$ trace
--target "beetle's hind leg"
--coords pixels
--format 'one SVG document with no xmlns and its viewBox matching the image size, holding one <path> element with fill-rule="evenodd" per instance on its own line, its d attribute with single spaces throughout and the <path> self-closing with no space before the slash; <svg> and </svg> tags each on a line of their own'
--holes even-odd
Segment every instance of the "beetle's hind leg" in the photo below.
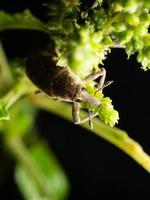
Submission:
<svg viewBox="0 0 150 200">
<path fill-rule="evenodd" d="M 93 118 L 97 116 L 99 114 L 97 113 L 91 113 L 90 111 L 89 115 L 85 116 L 84 118 L 80 119 L 80 106 L 78 102 L 73 102 L 72 111 L 73 120 L 75 124 L 81 124 L 87 121 L 89 121 L 89 124 L 91 128 L 93 128 L 92 119 Z"/>
<path fill-rule="evenodd" d="M 40 96 L 45 96 L 46 95 L 43 91 L 39 90 L 36 90 L 35 93 L 35 95 Z"/>
</svg>

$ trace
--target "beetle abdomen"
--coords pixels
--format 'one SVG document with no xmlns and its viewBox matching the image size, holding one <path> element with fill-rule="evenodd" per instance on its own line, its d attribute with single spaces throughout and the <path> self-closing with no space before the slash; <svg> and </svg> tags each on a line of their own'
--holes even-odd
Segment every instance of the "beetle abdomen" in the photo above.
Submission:
<svg viewBox="0 0 150 200">
<path fill-rule="evenodd" d="M 74 99 L 74 98 L 78 92 L 80 86 L 76 81 L 72 75 L 73 74 L 69 69 L 68 67 L 65 67 L 59 75 L 54 79 L 53 84 L 54 82 L 53 88 L 53 92 L 56 97 L 58 97 L 62 98 L 67 101 L 67 100 L 69 101 L 73 101 Z"/>
<path fill-rule="evenodd" d="M 62 67 L 56 66 L 56 64 L 51 58 L 48 54 L 39 54 L 41 55 L 32 56 L 32 57 L 28 59 L 26 66 L 26 72 L 28 76 L 35 85 L 43 91 L 50 96 L 58 98 L 67 101 L 74 101 L 75 96 L 77 95 L 79 90 L 81 86 L 81 82 L 79 78 L 67 67 Z"/>
<path fill-rule="evenodd" d="M 53 61 L 49 55 L 41 54 L 40 55 L 36 55 L 29 58 L 26 65 L 26 72 L 31 81 L 40 89 L 44 91 L 46 93 L 51 96 L 53 96 L 53 85 L 55 77 L 57 77 L 61 72 L 63 69 L 63 67 L 60 67 L 56 66 L 55 62 Z"/>
</svg>

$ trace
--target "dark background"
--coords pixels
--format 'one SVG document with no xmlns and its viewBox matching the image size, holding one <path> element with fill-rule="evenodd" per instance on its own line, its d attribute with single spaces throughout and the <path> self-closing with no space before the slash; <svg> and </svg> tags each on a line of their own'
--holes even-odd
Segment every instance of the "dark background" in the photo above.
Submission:
<svg viewBox="0 0 150 200">
<path fill-rule="evenodd" d="M 37 119 L 36 124 L 39 129 L 40 136 L 46 139 L 55 153 L 66 172 L 70 181 L 72 189 L 69 200 L 80 200 L 105 199 L 109 197 L 117 199 L 127 199 L 140 197 L 143 200 L 150 199 L 150 192 L 149 188 L 150 182 L 150 177 L 148 173 L 120 150 L 93 134 L 83 129 L 55 116 L 43 111 L 41 111 Z M 150 80 L 150 71 L 145 72 L 139 68 L 142 66 L 136 62 L 136 56 L 128 60 L 126 55 L 122 49 L 112 49 L 111 53 L 108 57 L 104 64 L 107 71 L 107 80 L 112 80 L 115 82 L 107 88 L 106 88 L 104 92 L 106 96 L 110 96 L 116 109 L 120 112 L 120 119 L 118 127 L 128 132 L 130 136 L 142 145 L 146 152 L 150 154 L 150 132 L 149 128 L 150 120 L 150 94 L 149 90 Z M 8 57 L 19 56 L 25 56 L 35 49 L 42 48 L 48 41 L 48 37 L 44 34 L 32 31 L 3 31 L 0 35 Z M 46 15 L 44 11 L 41 11 L 41 1 L 18 1 L 16 0 L 6 1 L 0 1 L 0 9 L 10 12 L 17 12 L 21 11 L 25 8 L 30 8 L 33 14 L 44 20 Z M 3 199 L 12 199 L 19 200 L 21 197 L 13 181 L 13 164 L 4 180 L 6 180 L 0 189 L 0 195 L 6 197 Z"/>
</svg>

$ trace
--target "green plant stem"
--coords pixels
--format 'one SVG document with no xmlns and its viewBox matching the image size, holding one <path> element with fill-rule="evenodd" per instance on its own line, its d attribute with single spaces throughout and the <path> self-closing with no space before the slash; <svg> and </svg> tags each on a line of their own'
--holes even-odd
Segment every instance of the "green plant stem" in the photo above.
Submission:
<svg viewBox="0 0 150 200">
<path fill-rule="evenodd" d="M 30 83 L 25 76 L 23 77 L 22 77 L 18 83 L 15 84 L 13 88 L 11 88 L 10 92 L 8 92 L 2 99 L 1 97 L 1 102 L 2 100 L 5 107 L 6 111 L 7 110 L 17 101 L 22 97 L 27 94 L 31 92 L 31 93 L 35 90 L 34 86 L 30 84 Z"/>
<path fill-rule="evenodd" d="M 4 52 L 1 41 L 0 42 L 0 77 L 1 75 L 0 84 L 0 94 L 4 93 L 2 92 L 9 88 L 11 87 L 11 86 L 14 82 L 14 80 L 11 72 L 10 67 Z"/>
<path fill-rule="evenodd" d="M 98 119 L 96 118 L 94 119 L 93 120 L 93 124 L 94 128 L 90 129 L 89 125 L 86 123 L 79 125 L 99 136 L 103 138 L 116 146 L 122 150 L 132 158 L 138 163 L 146 170 L 150 173 L 150 159 L 149 155 L 144 152 L 142 148 L 139 144 L 129 137 L 127 133 L 117 128 L 112 128 L 106 125 Z M 46 97 L 37 97 L 33 96 L 35 97 L 31 97 L 31 102 L 36 106 L 41 109 L 44 109 L 70 121 L 72 121 L 71 110 L 71 105 L 68 104 L 63 102 L 58 102 Z M 86 114 L 84 113 L 86 112 L 81 111 L 81 117 Z"/>
<path fill-rule="evenodd" d="M 6 109 L 8 109 L 20 98 L 25 95 L 27 91 L 25 89 L 22 84 L 16 84 L 12 90 L 9 90 L 11 91 L 7 93 L 2 99 L 3 100 L 5 105 L 6 105 Z"/>
<path fill-rule="evenodd" d="M 30 154 L 30 153 L 23 143 L 21 139 L 17 138 L 10 137 L 6 137 L 5 140 L 6 144 L 11 152 L 13 154 L 17 161 L 21 163 L 23 167 L 27 170 L 30 176 L 32 177 L 36 184 L 40 193 L 43 198 L 46 197 L 46 199 L 50 200 L 54 200 L 54 199 L 49 197 L 50 195 L 46 189 L 46 188 L 45 184 L 44 179 L 41 174 L 39 169 L 35 166 L 34 162 L 31 157 Z"/>
</svg>

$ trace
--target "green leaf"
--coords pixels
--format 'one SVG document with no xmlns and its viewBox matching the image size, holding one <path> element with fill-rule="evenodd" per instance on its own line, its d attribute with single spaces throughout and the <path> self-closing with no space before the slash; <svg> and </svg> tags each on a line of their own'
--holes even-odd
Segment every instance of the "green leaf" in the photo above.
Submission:
<svg viewBox="0 0 150 200">
<path fill-rule="evenodd" d="M 36 30 L 45 32 L 49 32 L 48 31 L 45 25 L 40 20 L 33 16 L 29 10 L 27 9 L 23 11 L 24 12 L 13 14 L 9 14 L 3 11 L 0 11 L 0 31 L 11 29 L 25 29 Z"/>
<path fill-rule="evenodd" d="M 68 194 L 68 182 L 64 173 L 58 162 L 51 151 L 50 151 L 44 143 L 39 143 L 37 144 L 32 146 L 30 150 L 30 154 L 35 170 L 38 169 L 40 179 L 43 184 L 43 186 L 45 189 L 45 194 L 40 192 L 40 191 L 36 182 L 30 173 L 27 168 L 20 164 L 17 164 L 17 166 L 15 172 L 15 179 L 18 186 L 23 195 L 25 200 L 61 200 L 66 199 L 66 198 Z"/>
<path fill-rule="evenodd" d="M 9 116 L 8 114 L 4 107 L 0 108 L 0 114 L 1 120 L 4 119 L 9 121 L 1 121 L 0 124 L 0 131 L 5 134 L 6 137 L 11 136 L 16 137 L 25 135 L 33 125 L 34 119 L 34 117 L 36 113 L 34 108 L 29 104 L 22 100 L 22 101 L 17 102 L 9 111 Z M 10 119 L 9 117 L 10 114 Z M 0 105 L 1 107 L 1 103 Z"/>
</svg>

